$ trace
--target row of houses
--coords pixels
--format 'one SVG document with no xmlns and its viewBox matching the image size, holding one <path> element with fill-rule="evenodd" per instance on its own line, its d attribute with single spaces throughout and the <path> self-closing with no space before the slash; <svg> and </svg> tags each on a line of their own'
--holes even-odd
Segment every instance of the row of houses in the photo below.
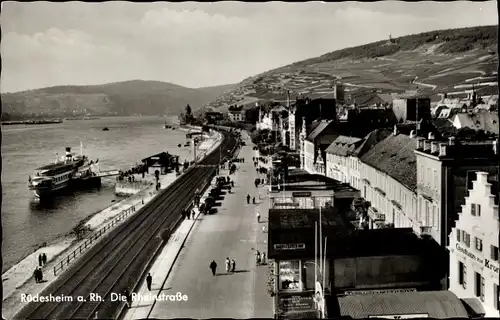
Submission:
<svg viewBox="0 0 500 320">
<path fill-rule="evenodd" d="M 321 318 L 345 316 L 356 318 L 462 318 L 499 317 L 498 244 L 499 228 L 497 185 L 489 182 L 487 172 L 475 172 L 475 178 L 450 236 L 450 244 L 444 248 L 431 238 L 417 235 L 411 227 L 372 229 L 359 228 L 355 208 L 360 196 L 360 191 L 344 183 L 319 174 L 309 174 L 301 169 L 290 169 L 286 177 L 273 181 L 270 189 L 268 231 L 268 254 L 272 265 L 269 289 L 273 296 L 277 318 Z M 442 287 L 443 278 L 451 281 L 447 288 Z"/>
</svg>

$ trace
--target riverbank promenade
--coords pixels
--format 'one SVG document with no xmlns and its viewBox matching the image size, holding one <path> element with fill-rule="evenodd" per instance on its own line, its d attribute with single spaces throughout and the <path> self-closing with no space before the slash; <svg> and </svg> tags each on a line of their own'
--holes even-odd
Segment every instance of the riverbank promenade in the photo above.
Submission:
<svg viewBox="0 0 500 320">
<path fill-rule="evenodd" d="M 197 214 L 196 220 L 185 220 L 171 238 L 149 271 L 152 277 L 151 292 L 147 287 L 146 280 L 139 286 L 138 297 L 124 315 L 124 319 L 167 318 L 273 318 L 272 299 L 267 292 L 268 265 L 256 265 L 256 251 L 267 252 L 267 232 L 261 228 L 267 224 L 268 201 L 265 187 L 256 188 L 253 183 L 257 174 L 252 162 L 252 145 L 247 134 L 243 133 L 243 140 L 246 144 L 235 157 L 244 158 L 245 163 L 236 163 L 237 171 L 229 177 L 235 182 L 231 192 L 224 195 L 216 214 L 210 215 Z M 225 271 L 225 258 L 235 259 L 236 265 L 234 274 Z M 209 266 L 213 259 L 217 264 L 216 276 L 213 276 Z M 246 195 L 256 198 L 256 204 L 247 204 Z M 185 298 L 180 301 L 170 301 L 171 295 Z M 256 212 L 261 213 L 261 223 L 257 223 Z M 228 170 L 221 170 L 221 176 L 229 176 Z M 157 296 L 159 300 L 155 301 L 150 296 Z"/>
<path fill-rule="evenodd" d="M 105 235 L 133 216 L 143 207 L 156 197 L 158 193 L 154 186 L 145 189 L 136 194 L 116 203 L 92 216 L 84 225 L 90 229 L 89 235 L 85 236 L 82 240 L 77 240 L 74 235 L 69 235 L 61 240 L 48 245 L 37 250 L 10 269 L 2 274 L 3 287 L 2 316 L 7 319 L 12 319 L 17 312 L 27 304 L 22 298 L 23 294 L 34 296 L 40 293 L 59 278 L 70 265 L 81 263 L 78 259 L 83 255 L 79 253 L 74 259 L 71 253 L 94 235 L 112 224 L 110 229 L 106 229 Z M 214 131 L 214 135 L 204 141 L 203 146 L 199 146 L 200 155 L 204 156 L 217 147 L 220 143 L 221 135 Z M 46 253 L 48 258 L 47 264 L 43 266 L 43 283 L 36 283 L 33 277 L 33 272 L 38 263 L 38 257 L 39 253 Z M 161 189 L 167 189 L 177 178 L 175 173 L 160 176 Z M 59 269 L 56 275 L 53 267 L 60 266 L 62 261 L 64 265 L 63 271 Z M 99 241 L 92 241 L 90 245 L 83 253 L 88 251 Z M 71 261 L 69 266 L 66 261 L 68 256 L 71 256 Z M 128 215 L 122 215 L 126 211 Z"/>
</svg>

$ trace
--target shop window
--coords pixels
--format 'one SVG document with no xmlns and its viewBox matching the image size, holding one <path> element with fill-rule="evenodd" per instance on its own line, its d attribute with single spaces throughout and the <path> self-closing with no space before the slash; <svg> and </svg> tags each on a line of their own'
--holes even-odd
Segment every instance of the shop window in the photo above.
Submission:
<svg viewBox="0 0 500 320">
<path fill-rule="evenodd" d="M 468 247 L 466 248 L 470 248 L 470 234 L 466 233 L 468 232 L 463 231 L 463 243 Z"/>
<path fill-rule="evenodd" d="M 299 261 L 279 261 L 279 290 L 285 290 L 300 291 L 300 274 Z"/>
</svg>

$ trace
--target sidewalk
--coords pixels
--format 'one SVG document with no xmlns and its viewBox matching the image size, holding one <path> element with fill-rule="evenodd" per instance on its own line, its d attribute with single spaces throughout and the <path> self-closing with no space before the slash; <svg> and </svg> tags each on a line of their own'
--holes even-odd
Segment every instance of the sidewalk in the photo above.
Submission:
<svg viewBox="0 0 500 320">
<path fill-rule="evenodd" d="M 148 301 L 134 300 L 130 309 L 126 313 L 123 319 L 166 318 L 194 318 L 227 317 L 232 318 L 273 317 L 272 300 L 267 293 L 267 266 L 255 266 L 255 250 L 267 252 L 267 233 L 262 233 L 262 223 L 258 224 L 256 220 L 256 210 L 261 210 L 262 220 L 267 221 L 267 202 L 263 200 L 261 204 L 246 204 L 246 194 L 252 194 L 259 198 L 258 192 L 265 192 L 264 187 L 257 190 L 253 184 L 248 182 L 257 176 L 251 160 L 252 154 L 252 145 L 243 148 L 236 157 L 245 157 L 245 163 L 237 163 L 238 170 L 231 178 L 235 184 L 231 194 L 226 194 L 216 215 L 198 216 L 196 221 L 185 220 L 168 242 L 164 249 L 149 271 L 153 276 L 152 290 L 148 292 L 145 281 L 141 282 L 138 297 L 149 297 Z M 236 272 L 232 274 L 225 273 L 224 260 L 227 256 L 236 260 Z M 181 301 L 154 301 L 149 294 L 161 298 L 178 295 L 188 300 Z M 212 276 L 209 265 L 213 259 L 218 265 L 216 278 Z M 222 170 L 221 175 L 228 175 L 227 170 Z M 244 139 L 249 144 L 249 139 Z"/>
<path fill-rule="evenodd" d="M 23 307 L 25 303 L 21 301 L 21 294 L 28 294 L 35 295 L 40 293 L 62 274 L 61 271 L 54 277 L 53 267 L 84 242 L 87 238 L 77 241 L 76 236 L 72 235 L 68 236 L 58 240 L 48 246 L 42 247 L 2 274 L 3 295 L 2 310 L 2 316 L 7 319 L 11 318 Z M 119 222 L 111 229 L 107 233 L 118 226 L 136 213 L 142 207 L 154 198 L 158 192 L 153 186 L 110 206 L 94 215 L 84 224 L 93 231 L 86 235 L 89 236 L 117 217 L 121 212 L 135 205 L 135 212 L 130 214 Z M 33 272 L 38 263 L 38 255 L 46 252 L 48 260 L 46 265 L 42 267 L 44 283 L 35 283 L 33 276 Z M 165 189 L 177 178 L 176 173 L 160 176 L 161 190 Z M 213 144 L 209 149 L 207 153 L 214 149 L 218 144 L 221 136 L 217 133 L 212 139 Z M 98 241 L 91 243 L 92 247 Z M 78 258 L 69 264 L 74 264 Z"/>
</svg>

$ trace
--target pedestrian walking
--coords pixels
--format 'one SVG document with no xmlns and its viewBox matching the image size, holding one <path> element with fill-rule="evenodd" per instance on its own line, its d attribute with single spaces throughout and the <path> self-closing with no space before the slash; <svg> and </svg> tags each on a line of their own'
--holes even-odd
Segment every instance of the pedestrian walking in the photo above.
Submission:
<svg viewBox="0 0 500 320">
<path fill-rule="evenodd" d="M 44 266 L 47 262 L 47 257 L 45 253 L 42 253 L 42 263 Z"/>
<path fill-rule="evenodd" d="M 217 263 L 213 260 L 210 265 L 210 268 L 212 271 L 213 276 L 216 276 L 216 273 Z"/>
<path fill-rule="evenodd" d="M 259 251 L 257 249 L 256 254 L 256 263 L 259 264 L 260 262 L 261 256 Z"/>
<path fill-rule="evenodd" d="M 266 255 L 264 251 L 262 254 L 262 259 L 261 260 L 262 264 L 266 264 Z"/>
<path fill-rule="evenodd" d="M 260 266 L 261 262 L 261 256 L 260 251 L 257 255 L 257 264 L 259 264 Z"/>
<path fill-rule="evenodd" d="M 229 258 L 227 257 L 225 262 L 226 266 L 226 273 L 229 273 L 230 271 L 230 265 L 231 263 Z"/>
<path fill-rule="evenodd" d="M 255 201 L 255 197 L 253 197 L 253 204 L 257 203 Z"/>
<path fill-rule="evenodd" d="M 247 204 L 251 203 L 250 202 L 250 198 L 251 198 L 249 194 L 247 196 Z"/>
<path fill-rule="evenodd" d="M 257 218 L 258 223 L 260 223 L 260 212 L 257 212 L 256 216 Z"/>
<path fill-rule="evenodd" d="M 152 279 L 152 277 L 150 273 L 148 273 L 148 275 L 146 279 L 147 285 L 148 290 L 151 291 Z"/>
<path fill-rule="evenodd" d="M 234 187 L 234 181 L 231 181 L 231 186 Z"/>
<path fill-rule="evenodd" d="M 193 210 L 191 212 L 192 218 L 194 221 L 195 217 L 195 211 Z"/>
<path fill-rule="evenodd" d="M 39 254 L 38 258 L 39 264 L 40 268 L 41 267 L 43 262 L 42 255 L 43 254 Z"/>
<path fill-rule="evenodd" d="M 38 270 L 38 276 L 39 282 L 43 282 L 43 273 L 41 267 L 39 267 Z"/>
<path fill-rule="evenodd" d="M 235 271 L 235 262 L 234 257 L 231 261 L 231 272 L 234 273 Z"/>
<path fill-rule="evenodd" d="M 35 282 L 38 283 L 39 283 L 39 278 L 38 267 L 36 267 L 33 274 L 34 278 L 35 278 Z"/>
</svg>

